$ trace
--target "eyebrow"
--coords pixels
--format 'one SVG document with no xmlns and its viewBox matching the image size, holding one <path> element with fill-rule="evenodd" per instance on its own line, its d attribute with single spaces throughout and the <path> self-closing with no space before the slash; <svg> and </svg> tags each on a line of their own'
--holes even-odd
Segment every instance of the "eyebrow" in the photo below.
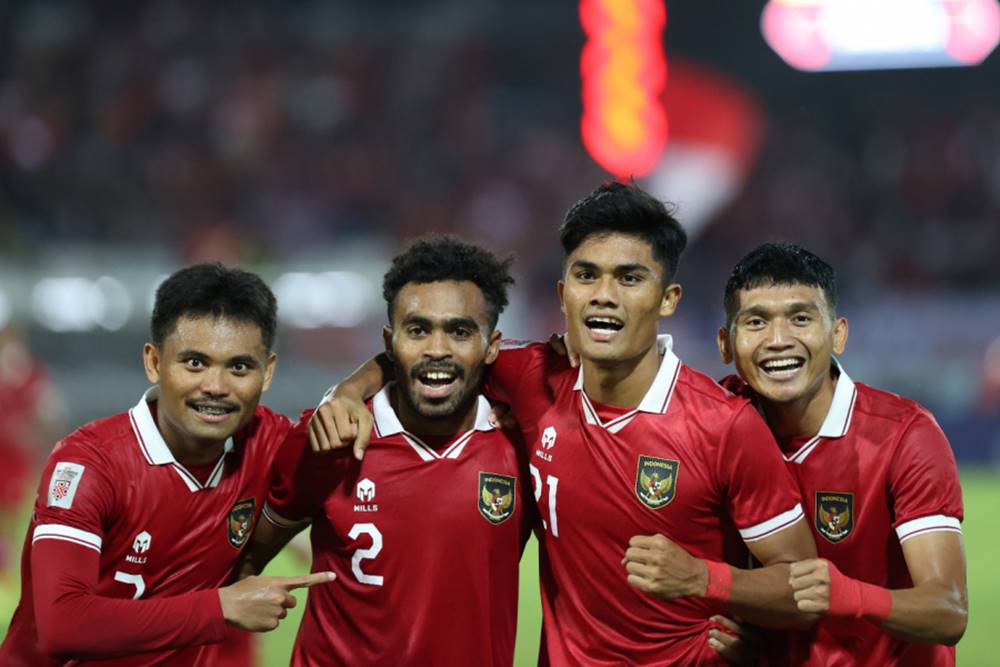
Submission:
<svg viewBox="0 0 1000 667">
<path fill-rule="evenodd" d="M 652 273 L 651 269 L 645 265 L 638 263 L 619 264 L 613 268 L 612 272 L 616 274 L 620 274 L 637 272 Z M 571 264 L 571 268 L 577 268 L 597 271 L 601 269 L 596 263 L 586 260 L 576 260 Z"/>
<path fill-rule="evenodd" d="M 793 302 L 780 309 L 781 312 L 788 313 L 792 313 L 804 311 L 819 313 L 821 310 L 819 306 L 814 303 L 808 302 Z M 736 316 L 738 318 L 750 315 L 756 315 L 765 316 L 770 315 L 776 311 L 757 305 L 739 310 Z"/>
<path fill-rule="evenodd" d="M 462 327 L 479 330 L 479 325 L 476 320 L 470 317 L 451 317 L 436 321 L 447 330 L 453 330 Z M 421 315 L 409 315 L 402 320 L 402 325 L 413 324 L 417 324 L 429 328 L 433 328 L 437 322 L 429 318 Z"/>
</svg>

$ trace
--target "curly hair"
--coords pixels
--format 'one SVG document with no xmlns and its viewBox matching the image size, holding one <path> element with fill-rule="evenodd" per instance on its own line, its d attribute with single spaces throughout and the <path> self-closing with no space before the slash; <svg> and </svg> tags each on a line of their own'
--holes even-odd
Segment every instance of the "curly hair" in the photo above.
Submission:
<svg viewBox="0 0 1000 667">
<path fill-rule="evenodd" d="M 471 281 L 481 290 L 489 309 L 491 330 L 496 326 L 499 316 L 508 303 L 508 287 L 515 283 L 509 271 L 514 259 L 509 256 L 502 260 L 486 249 L 453 236 L 425 236 L 416 240 L 402 253 L 392 260 L 392 264 L 383 281 L 383 295 L 387 305 L 389 321 L 392 322 L 395 300 L 404 286 L 409 283 L 421 284 L 442 281 Z"/>
<path fill-rule="evenodd" d="M 180 270 L 167 278 L 157 289 L 151 321 L 151 337 L 155 345 L 162 346 L 164 339 L 173 332 L 179 318 L 183 316 L 199 317 L 206 316 L 224 317 L 257 325 L 260 329 L 263 343 L 269 351 L 272 347 L 276 331 L 277 303 L 274 294 L 258 275 L 235 268 L 228 268 L 217 262 L 194 265 Z"/>
</svg>

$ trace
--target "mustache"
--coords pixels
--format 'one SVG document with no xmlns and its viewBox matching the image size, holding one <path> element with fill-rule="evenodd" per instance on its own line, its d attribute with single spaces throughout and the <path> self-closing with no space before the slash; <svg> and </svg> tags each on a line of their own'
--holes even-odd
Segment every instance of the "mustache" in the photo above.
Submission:
<svg viewBox="0 0 1000 667">
<path fill-rule="evenodd" d="M 415 380 L 423 373 L 435 371 L 448 372 L 454 375 L 456 379 L 464 379 L 465 375 L 465 369 L 457 364 L 446 362 L 422 361 L 413 366 L 410 373 L 411 378 Z"/>
</svg>

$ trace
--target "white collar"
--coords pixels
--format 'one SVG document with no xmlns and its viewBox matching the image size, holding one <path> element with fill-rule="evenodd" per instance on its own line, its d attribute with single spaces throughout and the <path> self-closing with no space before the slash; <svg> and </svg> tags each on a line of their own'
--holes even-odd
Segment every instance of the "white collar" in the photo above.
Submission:
<svg viewBox="0 0 1000 667">
<path fill-rule="evenodd" d="M 381 438 L 400 434 L 417 452 L 423 460 L 446 458 L 456 459 L 476 431 L 489 431 L 495 429 L 489 420 L 491 405 L 483 395 L 477 397 L 476 417 L 472 428 L 460 436 L 446 449 L 440 452 L 423 443 L 418 437 L 406 431 L 394 410 L 389 399 L 389 394 L 395 383 L 388 383 L 372 399 L 372 410 L 376 435 Z"/>
<path fill-rule="evenodd" d="M 828 413 L 817 435 L 826 438 L 840 438 L 847 434 L 850 425 L 856 394 L 856 388 L 854 383 L 841 366 L 838 360 L 833 359 L 839 371 L 839 376 L 836 383 L 834 394 Z"/>
<path fill-rule="evenodd" d="M 216 486 L 221 478 L 222 466 L 225 456 L 233 450 L 234 444 L 231 436 L 225 441 L 223 453 L 207 483 L 203 485 L 194 478 L 176 459 L 164 440 L 149 409 L 148 402 L 158 401 L 158 387 L 154 386 L 146 390 L 136 405 L 128 412 L 138 446 L 149 465 L 173 465 L 192 491 Z"/>
<path fill-rule="evenodd" d="M 574 389 L 580 392 L 585 415 L 588 423 L 600 425 L 616 433 L 622 428 L 639 412 L 655 414 L 665 414 L 672 397 L 682 362 L 672 351 L 672 337 L 667 334 L 657 336 L 657 349 L 662 358 L 660 366 L 652 384 L 643 398 L 635 409 L 606 423 L 601 420 L 584 390 L 584 379 L 582 362 Z"/>
<path fill-rule="evenodd" d="M 841 366 L 838 360 L 834 359 L 839 375 L 829 410 L 817 434 L 804 443 L 799 449 L 788 455 L 783 454 L 784 460 L 802 464 L 823 439 L 836 439 L 845 436 L 848 432 L 852 418 L 857 394 L 856 386 Z"/>
</svg>

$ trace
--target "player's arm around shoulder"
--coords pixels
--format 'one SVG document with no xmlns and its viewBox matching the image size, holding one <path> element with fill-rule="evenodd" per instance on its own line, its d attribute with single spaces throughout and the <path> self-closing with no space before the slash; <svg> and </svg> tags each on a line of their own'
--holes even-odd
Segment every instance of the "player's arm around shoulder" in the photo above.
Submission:
<svg viewBox="0 0 1000 667">
<path fill-rule="evenodd" d="M 895 636 L 909 641 L 953 645 L 960 640 L 966 630 L 968 611 L 965 550 L 960 526 L 963 513 L 960 484 L 950 445 L 931 415 L 921 409 L 906 427 L 894 452 L 888 480 L 894 504 L 895 528 L 913 588 L 890 590 L 846 576 L 834 564 L 824 560 L 811 560 L 793 565 L 791 582 L 796 591 L 799 607 L 836 617 L 861 618 L 878 624 Z"/>
</svg>

